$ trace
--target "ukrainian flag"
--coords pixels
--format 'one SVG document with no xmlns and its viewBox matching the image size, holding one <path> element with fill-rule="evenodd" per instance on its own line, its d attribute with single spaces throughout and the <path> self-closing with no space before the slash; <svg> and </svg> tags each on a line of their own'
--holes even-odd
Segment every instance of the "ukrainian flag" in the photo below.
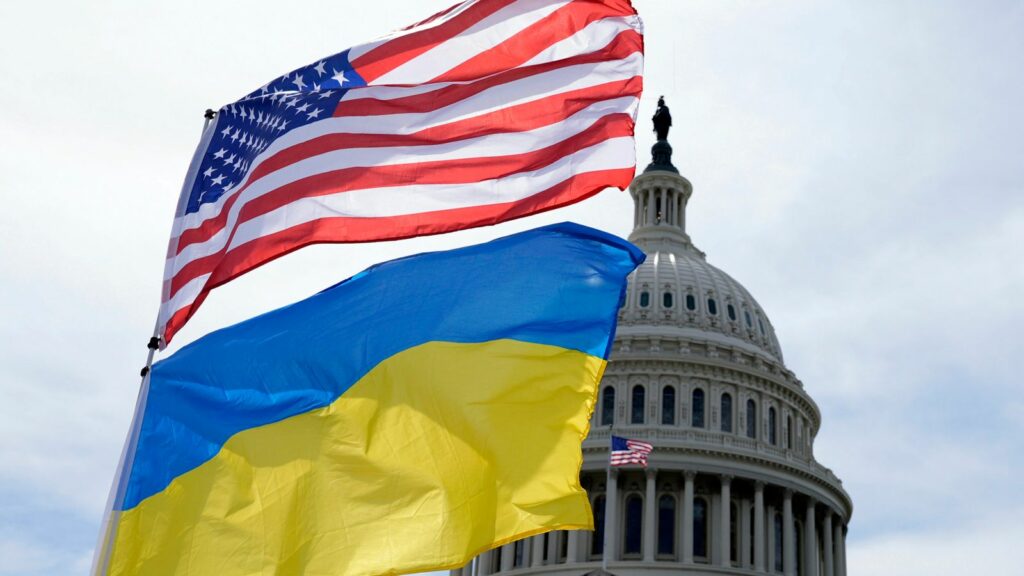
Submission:
<svg viewBox="0 0 1024 576">
<path fill-rule="evenodd" d="M 593 529 L 588 500 L 578 481 L 581 450 L 613 335 L 627 276 L 645 257 L 636 247 L 616 237 L 574 224 L 560 224 L 457 250 L 424 254 L 377 265 L 308 299 L 208 335 L 152 367 L 98 557 L 99 574 L 218 576 L 268 574 L 361 575 L 396 574 L 459 567 L 481 551 L 536 533 L 557 529 Z"/>
</svg>

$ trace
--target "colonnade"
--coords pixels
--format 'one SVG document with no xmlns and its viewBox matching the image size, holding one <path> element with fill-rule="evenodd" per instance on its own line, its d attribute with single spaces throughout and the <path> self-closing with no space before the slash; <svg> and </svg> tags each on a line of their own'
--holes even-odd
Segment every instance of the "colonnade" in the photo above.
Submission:
<svg viewBox="0 0 1024 576">
<path fill-rule="evenodd" d="M 688 195 L 682 191 L 667 187 L 647 188 L 635 192 L 636 201 L 634 228 L 656 225 L 666 225 L 675 226 L 685 230 L 685 209 Z"/>
<path fill-rule="evenodd" d="M 628 490 L 620 489 L 620 470 L 613 468 L 608 473 L 604 493 L 591 493 L 592 500 L 611 493 L 618 496 L 605 499 L 603 524 L 604 540 L 601 547 L 594 546 L 593 533 L 582 531 L 560 531 L 531 537 L 482 554 L 475 563 L 455 572 L 459 576 L 487 576 L 494 573 L 553 564 L 572 564 L 604 560 L 608 563 L 637 562 L 667 562 L 700 565 L 787 576 L 846 576 L 845 523 L 841 515 L 812 496 L 797 493 L 786 487 L 725 475 L 698 474 L 692 471 L 667 471 L 673 482 L 682 477 L 682 487 L 672 486 L 672 496 L 681 500 L 681 517 L 674 518 L 672 555 L 658 549 L 658 498 L 670 493 L 658 488 L 659 472 L 652 468 L 644 471 L 642 492 L 632 485 Z M 620 509 L 626 500 L 626 493 L 643 493 L 642 546 L 639 553 L 625 554 L 622 549 L 625 538 L 624 514 Z M 695 502 L 700 503 L 706 516 L 701 538 L 703 554 L 695 554 Z M 733 516 L 733 504 L 740 513 Z"/>
</svg>

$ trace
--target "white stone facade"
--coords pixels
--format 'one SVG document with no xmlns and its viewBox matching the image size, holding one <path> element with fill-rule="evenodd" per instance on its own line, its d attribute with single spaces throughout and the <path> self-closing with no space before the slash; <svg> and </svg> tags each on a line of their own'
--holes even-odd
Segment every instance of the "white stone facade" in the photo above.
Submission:
<svg viewBox="0 0 1024 576">
<path fill-rule="evenodd" d="M 793 373 L 785 368 L 779 343 L 766 313 L 743 286 L 707 262 L 686 233 L 686 207 L 693 186 L 672 170 L 651 166 L 629 188 L 635 202 L 633 241 L 647 253 L 647 261 L 631 276 L 608 369 L 601 384 L 590 434 L 583 444 L 584 461 L 580 479 L 590 496 L 598 531 L 554 531 L 486 552 L 451 576 L 581 576 L 585 574 L 672 576 L 714 574 L 781 574 L 787 576 L 846 576 L 845 537 L 853 503 L 836 476 L 813 458 L 813 440 L 821 424 L 821 412 Z M 648 441 L 655 446 L 648 469 L 635 466 L 608 469 L 611 432 L 616 435 Z"/>
</svg>

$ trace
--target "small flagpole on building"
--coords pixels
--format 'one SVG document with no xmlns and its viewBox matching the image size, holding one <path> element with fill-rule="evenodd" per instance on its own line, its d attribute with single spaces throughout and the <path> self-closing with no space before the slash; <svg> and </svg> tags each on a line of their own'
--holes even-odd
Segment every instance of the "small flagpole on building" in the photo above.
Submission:
<svg viewBox="0 0 1024 576">
<path fill-rule="evenodd" d="M 94 555 L 92 576 L 100 576 L 107 573 L 110 554 L 114 541 L 118 512 L 114 510 L 114 506 L 120 506 L 123 500 L 138 438 L 149 389 L 149 377 L 156 351 L 160 348 L 161 340 L 159 307 L 152 335 L 147 344 L 147 355 L 145 365 L 140 371 L 141 381 L 131 425 L 123 446 L 119 461 L 111 487 Z M 207 131 L 217 113 L 211 109 L 207 109 L 204 114 L 204 121 L 200 144 L 193 158 L 191 166 L 177 203 L 175 218 L 182 212 L 198 167 L 197 159 L 209 138 Z M 172 238 L 177 235 L 172 231 Z"/>
</svg>

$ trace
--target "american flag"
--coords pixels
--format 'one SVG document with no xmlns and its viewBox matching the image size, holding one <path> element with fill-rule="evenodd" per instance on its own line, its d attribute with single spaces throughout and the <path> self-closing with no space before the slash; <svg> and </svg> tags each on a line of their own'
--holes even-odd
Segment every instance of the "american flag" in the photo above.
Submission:
<svg viewBox="0 0 1024 576">
<path fill-rule="evenodd" d="M 653 447 L 650 443 L 620 437 L 612 435 L 611 440 L 611 447 L 610 464 L 613 466 L 620 466 L 628 464 L 640 464 L 646 467 L 648 454 L 652 453 Z"/>
<path fill-rule="evenodd" d="M 626 188 L 635 172 L 634 123 L 642 85 L 643 46 L 642 25 L 629 0 L 468 0 L 405 29 L 323 59 L 275 79 L 236 102 L 222 107 L 203 135 L 185 183 L 168 250 L 158 331 L 165 346 L 196 310 L 211 289 L 284 254 L 310 244 L 396 239 L 492 224 L 574 203 L 609 187 Z"/>
</svg>

